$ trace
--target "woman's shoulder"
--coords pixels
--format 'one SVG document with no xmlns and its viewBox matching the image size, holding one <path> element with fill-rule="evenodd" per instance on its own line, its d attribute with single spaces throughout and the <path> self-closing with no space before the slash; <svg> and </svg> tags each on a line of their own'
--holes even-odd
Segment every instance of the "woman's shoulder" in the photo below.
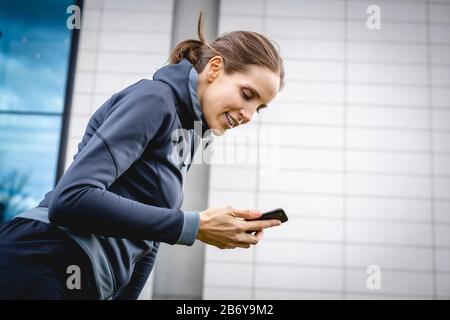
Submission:
<svg viewBox="0 0 450 320">
<path fill-rule="evenodd" d="M 172 114 L 176 112 L 174 105 L 174 101 L 173 94 L 169 86 L 161 82 L 147 79 L 143 79 L 122 90 L 115 95 L 113 104 L 121 104 L 121 102 L 135 106 L 141 106 L 152 113 L 152 109 L 157 109 L 160 113 L 161 111 Z"/>
<path fill-rule="evenodd" d="M 132 95 L 137 98 L 146 97 L 152 97 L 165 99 L 173 101 L 172 92 L 168 85 L 160 81 L 156 81 L 148 79 L 143 79 L 133 84 L 121 91 L 121 92 L 125 94 Z"/>
</svg>

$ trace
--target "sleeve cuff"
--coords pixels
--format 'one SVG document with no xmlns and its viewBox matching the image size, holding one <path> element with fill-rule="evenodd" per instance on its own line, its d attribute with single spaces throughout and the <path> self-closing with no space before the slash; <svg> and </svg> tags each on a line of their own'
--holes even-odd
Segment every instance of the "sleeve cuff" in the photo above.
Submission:
<svg viewBox="0 0 450 320">
<path fill-rule="evenodd" d="M 184 218 L 182 231 L 176 243 L 174 244 L 181 244 L 191 246 L 195 241 L 198 233 L 200 221 L 200 216 L 199 212 L 191 211 L 184 211 Z"/>
</svg>

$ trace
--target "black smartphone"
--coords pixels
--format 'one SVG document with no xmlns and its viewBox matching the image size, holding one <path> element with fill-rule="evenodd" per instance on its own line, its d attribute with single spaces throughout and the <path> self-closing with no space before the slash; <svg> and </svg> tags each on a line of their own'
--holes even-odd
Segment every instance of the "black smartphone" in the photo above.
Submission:
<svg viewBox="0 0 450 320">
<path fill-rule="evenodd" d="M 259 218 L 253 219 L 247 219 L 247 221 L 269 220 L 273 219 L 277 219 L 281 221 L 283 223 L 289 220 L 285 212 L 282 208 L 278 208 L 262 213 L 262 214 Z"/>
<path fill-rule="evenodd" d="M 282 208 L 278 208 L 262 213 L 262 214 L 259 218 L 248 220 L 247 221 L 269 220 L 273 219 L 277 219 L 281 221 L 283 223 L 289 220 L 285 212 Z M 256 231 L 245 231 L 252 234 Z"/>
<path fill-rule="evenodd" d="M 283 223 L 289 220 L 285 212 L 282 208 L 278 208 L 263 213 L 260 218 L 254 219 L 251 220 L 266 220 L 277 219 L 281 221 Z"/>
</svg>

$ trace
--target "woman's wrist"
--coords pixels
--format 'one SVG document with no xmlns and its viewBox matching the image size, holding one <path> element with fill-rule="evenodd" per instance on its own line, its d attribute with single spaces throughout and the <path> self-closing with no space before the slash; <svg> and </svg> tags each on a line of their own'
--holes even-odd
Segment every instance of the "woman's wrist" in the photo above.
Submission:
<svg viewBox="0 0 450 320">
<path fill-rule="evenodd" d="M 199 213 L 199 227 L 198 232 L 196 238 L 197 239 L 201 241 L 202 241 L 202 236 L 204 228 L 205 230 L 206 219 L 206 215 L 203 213 L 206 211 L 202 211 L 200 212 Z"/>
</svg>

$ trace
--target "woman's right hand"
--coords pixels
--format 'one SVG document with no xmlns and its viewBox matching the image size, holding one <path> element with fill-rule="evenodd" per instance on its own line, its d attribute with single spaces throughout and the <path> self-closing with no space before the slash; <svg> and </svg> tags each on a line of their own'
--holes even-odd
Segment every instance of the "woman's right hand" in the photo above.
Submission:
<svg viewBox="0 0 450 320">
<path fill-rule="evenodd" d="M 282 223 L 278 220 L 246 221 L 258 218 L 262 215 L 262 211 L 243 209 L 245 210 L 235 209 L 229 206 L 224 208 L 210 208 L 204 211 L 200 212 L 200 227 L 197 235 L 197 239 L 207 244 L 213 245 L 221 249 L 233 249 L 237 247 L 248 248 L 252 245 L 256 245 L 263 236 L 263 229 L 278 226 Z M 250 231 L 257 231 L 254 235 Z"/>
</svg>

